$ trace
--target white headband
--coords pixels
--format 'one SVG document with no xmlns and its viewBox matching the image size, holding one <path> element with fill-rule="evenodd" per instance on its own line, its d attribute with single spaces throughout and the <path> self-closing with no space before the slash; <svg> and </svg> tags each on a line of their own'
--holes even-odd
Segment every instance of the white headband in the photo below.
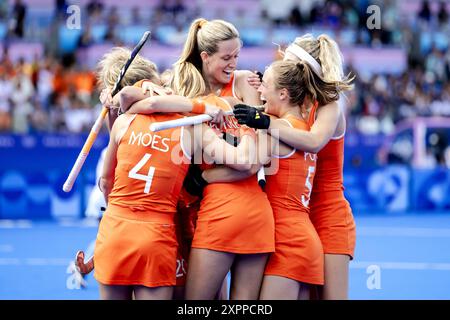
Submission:
<svg viewBox="0 0 450 320">
<path fill-rule="evenodd" d="M 290 44 L 286 50 L 286 52 L 290 52 L 291 53 L 301 60 L 302 60 L 308 63 L 312 68 L 316 74 L 322 77 L 323 75 L 321 67 L 317 60 L 312 57 L 309 53 L 302 48 L 297 45 L 293 44 Z"/>
</svg>

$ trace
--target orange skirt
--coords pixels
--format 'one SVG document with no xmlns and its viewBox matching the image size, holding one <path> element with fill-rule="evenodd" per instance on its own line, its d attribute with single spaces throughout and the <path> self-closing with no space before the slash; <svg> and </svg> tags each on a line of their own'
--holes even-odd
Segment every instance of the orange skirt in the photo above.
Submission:
<svg viewBox="0 0 450 320">
<path fill-rule="evenodd" d="M 172 286 L 176 285 L 177 249 L 177 244 L 175 230 L 175 225 L 173 221 L 173 214 L 157 214 L 146 212 L 131 212 L 124 208 L 110 206 L 105 213 L 100 223 L 95 248 L 95 270 L 94 277 L 101 283 L 107 285 L 140 285 L 149 287 Z"/>
<path fill-rule="evenodd" d="M 340 254 L 349 255 L 353 260 L 356 238 L 356 227 L 351 208 L 348 202 L 345 198 L 342 191 L 320 191 L 315 192 L 313 191 L 310 203 L 310 218 L 321 240 L 325 254 Z"/>
<path fill-rule="evenodd" d="M 270 255 L 265 271 L 264 275 L 274 275 L 289 278 L 300 282 L 319 285 L 324 284 L 324 260 L 323 251 L 320 239 L 306 212 L 287 210 L 288 209 L 273 208 L 275 217 L 275 240 L 276 238 L 275 252 Z"/>
<path fill-rule="evenodd" d="M 192 247 L 239 254 L 253 254 L 275 252 L 274 223 L 273 212 L 266 194 L 260 189 L 255 176 L 244 180 L 232 183 L 217 183 L 208 185 L 204 191 L 204 197 L 200 206 Z"/>
</svg>

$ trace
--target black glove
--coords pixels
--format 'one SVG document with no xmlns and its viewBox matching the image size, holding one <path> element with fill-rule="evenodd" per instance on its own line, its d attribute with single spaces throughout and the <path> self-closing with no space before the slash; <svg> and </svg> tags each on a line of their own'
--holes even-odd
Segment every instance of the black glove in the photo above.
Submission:
<svg viewBox="0 0 450 320">
<path fill-rule="evenodd" d="M 234 115 L 237 120 L 239 124 L 243 124 L 256 129 L 268 129 L 270 125 L 270 117 L 262 112 L 253 107 L 243 104 L 237 104 L 234 108 Z"/>
<path fill-rule="evenodd" d="M 263 78 L 263 73 L 259 72 L 261 71 L 256 71 L 253 73 L 257 74 L 260 80 L 261 83 Z"/>
<path fill-rule="evenodd" d="M 200 198 L 203 194 L 203 190 L 204 188 L 208 183 L 202 176 L 202 170 L 196 165 L 190 165 L 188 172 L 184 180 L 183 185 L 183 186 L 189 194 L 196 196 L 200 196 Z"/>
</svg>

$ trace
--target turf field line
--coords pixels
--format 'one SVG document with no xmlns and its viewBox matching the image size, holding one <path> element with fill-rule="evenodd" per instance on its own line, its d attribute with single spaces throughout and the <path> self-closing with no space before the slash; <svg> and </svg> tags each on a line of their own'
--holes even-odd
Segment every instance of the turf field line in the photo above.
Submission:
<svg viewBox="0 0 450 320">
<path fill-rule="evenodd" d="M 37 266 L 66 266 L 73 260 L 66 258 L 28 258 L 24 259 L 10 258 L 0 258 L 0 266 L 16 265 Z"/>
<path fill-rule="evenodd" d="M 31 220 L 14 220 L 4 219 L 0 219 L 0 228 L 8 228 L 6 229 L 15 228 L 30 228 L 32 227 L 32 223 Z"/>
<path fill-rule="evenodd" d="M 357 227 L 357 236 L 379 236 L 402 237 L 420 237 L 443 238 L 450 238 L 450 229 L 438 228 L 416 228 L 404 227 L 406 228 L 398 227 Z"/>
<path fill-rule="evenodd" d="M 427 270 L 446 271 L 450 271 L 450 263 L 437 263 L 415 262 L 392 262 L 370 261 L 354 261 L 350 263 L 350 269 L 366 269 L 370 266 L 377 266 L 381 269 L 398 270 Z"/>
</svg>

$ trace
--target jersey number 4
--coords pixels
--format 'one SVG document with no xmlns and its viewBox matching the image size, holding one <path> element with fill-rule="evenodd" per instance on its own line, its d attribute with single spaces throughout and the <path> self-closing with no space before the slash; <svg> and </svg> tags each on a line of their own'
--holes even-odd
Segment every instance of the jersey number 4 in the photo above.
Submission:
<svg viewBox="0 0 450 320">
<path fill-rule="evenodd" d="M 133 179 L 142 180 L 146 182 L 144 190 L 144 193 L 149 193 L 155 171 L 155 167 L 150 166 L 147 175 L 141 174 L 138 173 L 151 157 L 151 154 L 146 153 L 143 157 L 130 171 L 128 177 Z"/>
</svg>

